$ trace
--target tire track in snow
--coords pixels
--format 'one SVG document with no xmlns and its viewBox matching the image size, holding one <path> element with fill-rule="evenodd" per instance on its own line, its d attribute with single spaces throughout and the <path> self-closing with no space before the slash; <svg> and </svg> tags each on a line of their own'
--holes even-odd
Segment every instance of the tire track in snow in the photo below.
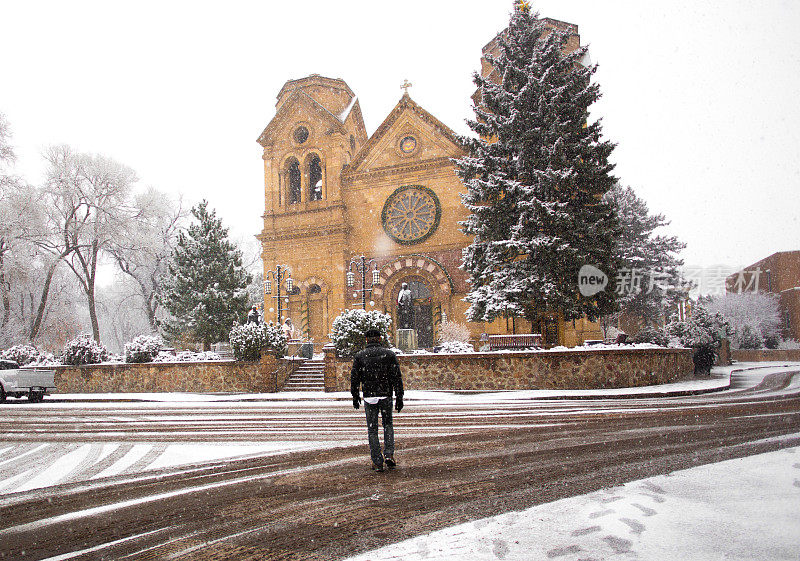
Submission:
<svg viewBox="0 0 800 561">
<path fill-rule="evenodd" d="M 153 445 L 149 451 L 141 458 L 129 466 L 125 469 L 121 471 L 120 475 L 137 473 L 145 470 L 165 453 L 168 445 L 163 443 L 161 444 Z"/>
<path fill-rule="evenodd" d="M 51 469 L 56 469 L 59 460 L 64 456 L 78 449 L 80 445 L 72 444 L 65 445 L 59 444 L 49 444 L 46 449 L 47 451 L 42 455 L 32 459 L 28 464 L 35 464 L 34 468 L 29 470 L 26 475 L 11 482 L 5 485 L 0 485 L 0 493 L 14 492 L 19 490 L 40 475 Z M 8 476 L 12 471 L 3 468 L 3 475 Z M 6 481 L 12 477 L 5 477 Z"/>
<path fill-rule="evenodd" d="M 68 473 L 57 481 L 57 484 L 69 483 L 81 480 L 82 479 L 81 474 L 97 461 L 101 457 L 104 446 L 103 444 L 90 444 L 87 454 L 81 462 Z"/>
<path fill-rule="evenodd" d="M 1 469 L 3 478 L 7 483 L 0 488 L 0 492 L 10 492 L 21 487 L 24 482 L 30 480 L 29 476 L 17 477 L 27 472 L 36 471 L 44 471 L 62 457 L 64 447 L 60 445 L 47 444 L 36 447 L 34 446 L 26 446 L 22 447 L 24 451 L 20 454 L 3 465 Z"/>
</svg>

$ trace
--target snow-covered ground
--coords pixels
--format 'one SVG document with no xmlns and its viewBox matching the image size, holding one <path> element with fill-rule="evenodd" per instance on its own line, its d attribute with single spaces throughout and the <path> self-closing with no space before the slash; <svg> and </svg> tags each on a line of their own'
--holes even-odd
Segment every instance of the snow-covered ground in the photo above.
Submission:
<svg viewBox="0 0 800 561">
<path fill-rule="evenodd" d="M 44 443 L 33 445 L 22 453 L 13 445 L 0 445 L 0 495 L 5 493 L 30 491 L 65 483 L 71 483 L 120 475 L 131 475 L 154 470 L 252 457 L 262 457 L 296 451 L 322 449 L 350 444 L 350 440 L 344 443 L 275 441 L 249 444 L 240 442 L 162 443 L 76 443 L 70 444 Z M 31 461 L 20 465 L 27 458 Z"/>
<path fill-rule="evenodd" d="M 562 559 L 567 561 L 611 559 L 800 559 L 800 448 L 792 449 L 685 470 L 632 483 L 442 530 L 353 558 L 360 561 L 394 559 Z M 218 462 L 245 457 L 260 457 L 284 452 L 363 444 L 363 428 L 357 418 L 344 417 L 329 427 L 333 433 L 304 440 L 197 442 L 130 442 L 0 443 L 0 494 L 29 491 L 64 483 Z M 280 411 L 283 430 L 301 421 L 293 407 L 302 404 L 305 411 L 316 403 L 334 412 L 349 407 L 349 393 L 284 393 L 264 394 L 55 394 L 41 404 L 15 403 L 12 410 L 62 410 L 68 418 L 70 409 L 98 411 L 114 403 L 108 422 L 133 420 L 137 409 L 145 406 L 152 421 L 160 416 L 176 425 L 175 431 L 183 430 L 180 411 L 190 410 L 189 425 L 220 426 L 247 421 L 252 406 Z M 406 400 L 411 416 L 414 404 L 443 404 L 449 410 L 436 412 L 440 419 L 452 414 L 474 414 L 494 406 L 518 408 L 527 402 L 532 407 L 554 407 L 538 399 L 600 399 L 591 410 L 596 414 L 606 400 L 646 397 L 656 405 L 662 396 L 702 393 L 732 387 L 740 388 L 756 386 L 767 374 L 798 370 L 799 364 L 786 368 L 785 363 L 755 363 L 715 369 L 711 377 L 658 386 L 609 390 L 541 390 L 502 392 L 407 391 Z M 226 418 L 225 408 L 244 411 Z M 800 384 L 800 376 L 795 376 L 791 388 Z M 269 434 L 267 424 L 259 434 Z"/>
<path fill-rule="evenodd" d="M 631 560 L 795 560 L 800 559 L 800 448 L 788 448 L 779 451 L 692 468 L 538 506 L 519 512 L 512 512 L 459 525 L 353 557 L 348 561 L 485 560 Z"/>
</svg>

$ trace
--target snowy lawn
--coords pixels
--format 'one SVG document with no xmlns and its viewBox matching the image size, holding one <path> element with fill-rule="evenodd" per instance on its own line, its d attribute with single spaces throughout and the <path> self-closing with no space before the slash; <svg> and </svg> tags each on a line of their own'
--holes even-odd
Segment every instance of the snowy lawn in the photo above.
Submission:
<svg viewBox="0 0 800 561">
<path fill-rule="evenodd" d="M 349 561 L 418 560 L 544 560 L 555 559 L 564 561 L 617 559 L 662 560 L 797 560 L 800 550 L 800 447 L 717 463 L 632 482 L 625 485 L 541 505 L 519 512 L 513 512 L 452 527 L 351 558 Z"/>
</svg>

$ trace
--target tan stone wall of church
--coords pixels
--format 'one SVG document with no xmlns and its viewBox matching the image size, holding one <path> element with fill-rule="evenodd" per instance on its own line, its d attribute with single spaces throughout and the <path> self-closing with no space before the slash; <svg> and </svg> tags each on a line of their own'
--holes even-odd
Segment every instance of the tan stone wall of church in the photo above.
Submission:
<svg viewBox="0 0 800 561">
<path fill-rule="evenodd" d="M 671 383 L 693 375 L 692 349 L 609 349 L 607 350 L 515 352 L 511 353 L 481 353 L 454 355 L 435 354 L 398 356 L 406 390 L 524 390 L 547 389 L 586 389 L 636 387 Z M 326 391 L 349 391 L 352 360 L 334 358 L 330 352 L 326 357 Z"/>
<path fill-rule="evenodd" d="M 467 217 L 467 210 L 461 203 L 459 194 L 465 190 L 449 162 L 445 167 L 438 165 L 431 169 L 401 173 L 380 177 L 365 175 L 355 178 L 344 193 L 344 199 L 347 210 L 347 221 L 351 228 L 349 232 L 349 242 L 354 254 L 387 257 L 417 253 L 425 254 L 443 249 L 460 248 L 468 244 L 469 240 L 460 230 L 457 223 Z M 384 230 L 381 221 L 382 210 L 387 199 L 401 186 L 418 185 L 431 189 L 436 195 L 441 205 L 441 218 L 437 230 L 423 242 L 411 245 L 403 245 L 391 239 Z"/>
</svg>

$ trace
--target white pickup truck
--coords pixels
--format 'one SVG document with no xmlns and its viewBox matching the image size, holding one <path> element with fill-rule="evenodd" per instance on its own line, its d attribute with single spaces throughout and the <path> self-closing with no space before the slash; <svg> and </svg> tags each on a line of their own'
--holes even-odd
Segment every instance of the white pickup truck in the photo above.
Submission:
<svg viewBox="0 0 800 561">
<path fill-rule="evenodd" d="M 54 381 L 54 370 L 35 368 L 20 368 L 16 362 L 5 360 L 0 360 L 0 402 L 4 402 L 7 396 L 19 398 L 25 396 L 32 402 L 40 402 L 49 391 L 56 389 Z"/>
</svg>

